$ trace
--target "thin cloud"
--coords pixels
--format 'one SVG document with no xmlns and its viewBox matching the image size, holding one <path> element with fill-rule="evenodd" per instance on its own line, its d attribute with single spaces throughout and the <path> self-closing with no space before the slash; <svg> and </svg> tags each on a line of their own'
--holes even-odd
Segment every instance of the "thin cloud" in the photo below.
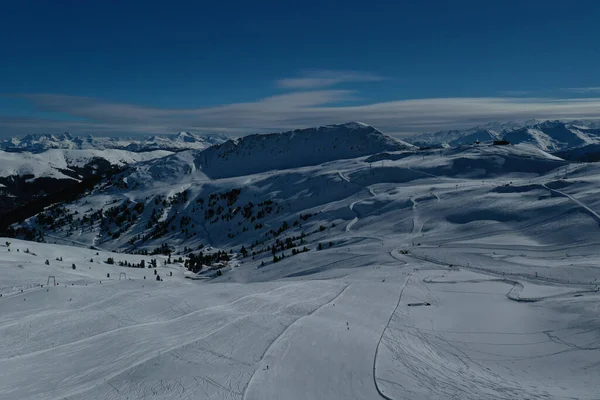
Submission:
<svg viewBox="0 0 600 400">
<path fill-rule="evenodd" d="M 505 91 L 498 92 L 501 96 L 512 97 L 526 96 L 531 94 L 533 92 L 526 90 L 507 90 Z"/>
<path fill-rule="evenodd" d="M 600 86 L 598 87 L 583 87 L 567 88 L 561 89 L 564 91 L 572 93 L 584 94 L 595 93 L 600 93 Z"/>
<path fill-rule="evenodd" d="M 112 135 L 138 133 L 172 133 L 183 130 L 201 133 L 220 132 L 233 136 L 259 132 L 270 132 L 358 120 L 371 124 L 385 132 L 401 137 L 410 133 L 467 127 L 494 121 L 537 119 L 600 119 L 600 98 L 559 99 L 518 97 L 445 98 L 415 99 L 352 105 L 336 106 L 339 102 L 358 101 L 356 92 L 341 90 L 322 90 L 295 92 L 264 98 L 257 101 L 194 109 L 168 109 L 129 104 L 106 102 L 95 98 L 47 94 L 18 95 L 29 100 L 46 118 L 32 118 L 0 117 L 0 131 L 6 136 L 34 133 L 67 131 L 76 134 Z M 53 119 L 46 117 L 53 112 L 60 113 L 61 118 Z M 65 121 L 64 115 L 71 116 L 72 120 Z"/>
<path fill-rule="evenodd" d="M 300 90 L 306 90 L 329 87 L 344 83 L 376 82 L 384 80 L 384 77 L 374 74 L 355 71 L 312 70 L 308 70 L 296 77 L 282 79 L 277 81 L 277 86 L 283 89 Z"/>
</svg>

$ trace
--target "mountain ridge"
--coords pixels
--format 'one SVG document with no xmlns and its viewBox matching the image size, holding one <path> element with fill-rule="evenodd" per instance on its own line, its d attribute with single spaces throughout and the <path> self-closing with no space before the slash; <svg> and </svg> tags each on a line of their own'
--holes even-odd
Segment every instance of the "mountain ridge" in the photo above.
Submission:
<svg viewBox="0 0 600 400">
<path fill-rule="evenodd" d="M 154 135 L 145 137 L 96 137 L 91 135 L 83 136 L 74 136 L 66 132 L 59 134 L 30 134 L 20 137 L 11 138 L 0 141 L 0 150 L 11 152 L 22 152 L 41 153 L 50 149 L 95 150 L 125 150 L 135 152 L 141 152 L 158 150 L 179 151 L 191 148 L 203 149 L 228 140 L 227 136 L 220 134 L 196 134 L 182 131 L 177 134 Z"/>
<path fill-rule="evenodd" d="M 506 140 L 513 144 L 530 143 L 545 151 L 563 151 L 567 149 L 580 147 L 600 142 L 600 129 L 597 122 L 591 121 L 532 120 L 521 123 L 493 123 L 469 128 L 435 132 L 414 135 L 406 138 L 407 141 L 421 147 L 453 147 L 472 144 L 476 142 L 486 143 L 501 139 Z"/>
</svg>

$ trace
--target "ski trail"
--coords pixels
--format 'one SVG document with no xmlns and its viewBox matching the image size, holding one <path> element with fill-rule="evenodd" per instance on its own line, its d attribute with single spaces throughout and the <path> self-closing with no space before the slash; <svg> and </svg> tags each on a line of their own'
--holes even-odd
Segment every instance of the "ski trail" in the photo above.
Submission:
<svg viewBox="0 0 600 400">
<path fill-rule="evenodd" d="M 351 203 L 349 207 L 351 211 L 353 211 L 356 215 L 347 225 L 345 229 L 345 232 L 350 232 L 352 228 L 359 220 L 359 216 L 357 212 L 354 210 L 355 205 L 361 200 L 359 200 L 352 203 Z M 348 183 L 352 183 L 349 178 L 344 175 L 341 171 L 337 171 L 337 173 L 342 180 Z M 369 187 L 365 186 L 362 187 L 367 190 L 370 196 L 375 197 L 376 195 L 374 191 Z"/>
<path fill-rule="evenodd" d="M 591 208 L 582 202 L 571 195 L 568 194 L 559 190 L 550 188 L 545 184 L 541 184 L 541 186 L 550 191 L 557 194 L 567 198 L 574 202 L 589 213 L 598 222 L 600 223 L 600 214 L 599 214 Z"/>
<path fill-rule="evenodd" d="M 432 178 L 440 179 L 439 176 L 426 172 L 421 171 L 413 169 L 414 168 L 407 167 L 403 167 L 413 172 L 425 175 L 429 177 L 434 177 Z"/>
<path fill-rule="evenodd" d="M 383 330 L 379 339 L 375 350 L 375 354 L 373 360 L 373 374 L 372 374 L 375 386 L 376 389 L 380 396 L 387 400 L 394 400 L 383 393 L 379 386 L 378 386 L 376 374 L 376 366 L 377 356 L 381 342 L 382 342 L 385 332 L 389 326 L 400 304 L 402 297 L 404 291 L 407 285 L 410 280 L 412 273 L 408 275 L 408 276 L 399 294 L 398 300 L 396 306 L 392 312 Z"/>
<path fill-rule="evenodd" d="M 75 245 L 83 246 L 85 248 L 89 248 L 93 250 L 103 251 L 107 251 L 103 249 L 94 244 L 86 243 L 71 239 L 63 238 L 56 236 L 48 234 L 45 234 L 46 237 L 52 238 L 56 240 L 60 240 L 66 242 L 70 242 Z"/>
<path fill-rule="evenodd" d="M 256 373 L 259 369 L 261 363 L 262 364 L 265 358 L 268 354 L 283 338 L 290 329 L 299 324 L 305 319 L 313 315 L 328 305 L 332 304 L 335 300 L 339 298 L 350 286 L 349 282 L 343 288 L 337 295 L 328 302 L 323 304 L 308 314 L 296 319 L 293 323 L 286 327 L 284 331 L 269 345 L 263 354 L 260 360 L 257 364 L 257 367 L 254 371 L 244 390 L 242 399 L 244 400 L 247 398 L 248 390 L 252 385 L 253 380 L 255 379 Z"/>
<path fill-rule="evenodd" d="M 350 232 L 352 228 L 352 226 L 356 224 L 359 220 L 358 212 L 354 211 L 354 206 L 360 201 L 356 201 L 352 203 L 351 203 L 349 207 L 351 211 L 353 211 L 356 215 L 356 217 L 348 223 L 345 229 L 346 232 Z"/>
<path fill-rule="evenodd" d="M 412 204 L 413 223 L 413 227 L 411 233 L 413 235 L 417 235 L 420 233 L 422 226 L 419 228 L 420 225 L 418 211 L 418 204 L 413 196 L 412 198 L 411 196 L 410 200 Z"/>
<path fill-rule="evenodd" d="M 341 179 L 349 183 L 351 183 L 350 179 L 344 175 L 343 174 L 341 171 L 337 171 L 338 174 Z"/>
</svg>

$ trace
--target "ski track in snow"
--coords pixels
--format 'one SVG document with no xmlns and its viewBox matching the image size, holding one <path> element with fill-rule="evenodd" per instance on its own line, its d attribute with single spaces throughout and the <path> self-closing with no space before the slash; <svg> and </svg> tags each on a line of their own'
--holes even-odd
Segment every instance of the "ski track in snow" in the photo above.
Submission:
<svg viewBox="0 0 600 400">
<path fill-rule="evenodd" d="M 548 190 L 561 196 L 565 197 L 569 199 L 578 205 L 585 210 L 594 217 L 595 220 L 600 223 L 600 214 L 599 214 L 594 210 L 582 202 L 571 195 L 568 194 L 559 190 L 550 188 L 545 184 L 541 184 L 541 186 Z"/>
<path fill-rule="evenodd" d="M 357 200 L 350 204 L 349 209 L 356 214 L 356 217 L 355 217 L 346 225 L 345 232 L 349 232 L 351 231 L 353 226 L 358 222 L 360 217 L 358 213 L 354 210 L 355 205 L 361 201 L 362 200 Z M 344 175 L 341 171 L 337 171 L 338 174 L 340 178 L 344 181 L 348 183 L 352 183 L 350 179 Z M 364 187 L 368 192 L 370 196 L 375 197 L 376 195 L 372 188 L 371 188 L 367 186 L 365 187 Z"/>
</svg>

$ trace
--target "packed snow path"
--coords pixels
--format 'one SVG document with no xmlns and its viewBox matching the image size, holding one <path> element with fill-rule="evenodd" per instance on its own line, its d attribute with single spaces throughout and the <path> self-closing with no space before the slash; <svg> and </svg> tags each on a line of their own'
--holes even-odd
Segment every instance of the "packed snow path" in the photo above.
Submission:
<svg viewBox="0 0 600 400">
<path fill-rule="evenodd" d="M 569 199 L 578 205 L 591 215 L 594 219 L 600 223 L 600 214 L 582 202 L 571 195 L 568 194 L 559 190 L 550 188 L 545 184 L 541 184 L 541 186 L 545 188 L 554 193 L 567 198 Z"/>
<path fill-rule="evenodd" d="M 356 212 L 354 208 L 356 204 L 360 202 L 362 200 L 359 200 L 352 202 L 349 207 L 350 210 L 356 214 L 356 215 L 346 226 L 345 230 L 346 232 L 350 232 L 351 231 L 353 226 L 359 221 L 359 216 L 358 212 Z M 344 175 L 341 171 L 337 171 L 338 174 L 340 178 L 344 181 L 348 183 L 353 183 L 348 177 Z M 371 197 L 375 197 L 376 195 L 372 188 L 371 188 L 367 186 L 365 187 L 364 187 L 368 192 Z"/>
</svg>

